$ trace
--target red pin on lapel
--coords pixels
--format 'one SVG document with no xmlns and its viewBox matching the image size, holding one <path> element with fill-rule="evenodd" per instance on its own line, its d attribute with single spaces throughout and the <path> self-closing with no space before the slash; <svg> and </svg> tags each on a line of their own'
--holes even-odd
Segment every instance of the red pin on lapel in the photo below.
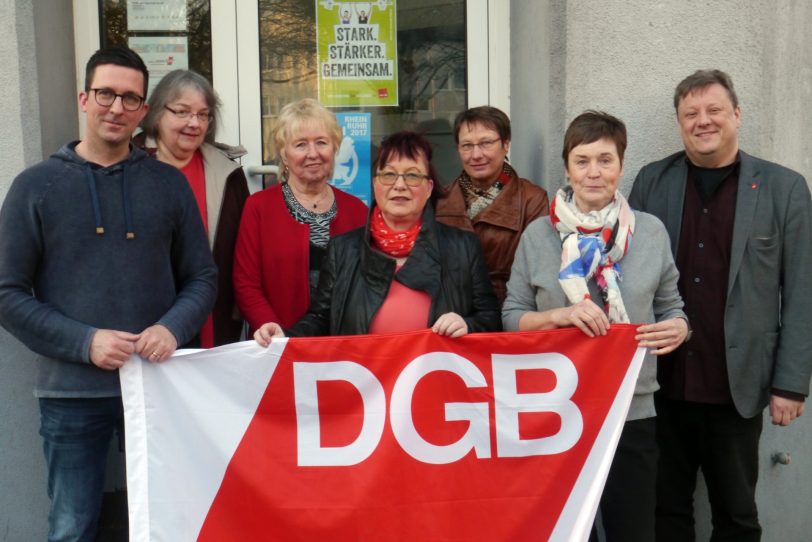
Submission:
<svg viewBox="0 0 812 542">
<path fill-rule="evenodd" d="M 756 189 L 757 187 L 757 185 L 754 181 L 751 185 L 751 189 Z"/>
</svg>

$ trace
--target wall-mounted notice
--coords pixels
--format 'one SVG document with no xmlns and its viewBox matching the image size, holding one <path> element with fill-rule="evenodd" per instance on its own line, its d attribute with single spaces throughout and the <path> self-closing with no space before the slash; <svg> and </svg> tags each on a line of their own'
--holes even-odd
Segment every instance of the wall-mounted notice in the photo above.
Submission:
<svg viewBox="0 0 812 542">
<path fill-rule="evenodd" d="M 127 31 L 187 31 L 187 9 L 186 0 L 127 0 Z"/>
<path fill-rule="evenodd" d="M 361 106 L 398 106 L 396 20 L 396 0 L 353 1 L 317 0 L 317 22 L 319 73 L 319 100 L 327 107 Z"/>
<path fill-rule="evenodd" d="M 142 57 L 149 71 L 149 82 L 148 95 L 151 95 L 152 91 L 165 74 L 176 69 L 189 69 L 187 37 L 169 36 L 152 36 L 129 37 L 128 46 Z"/>
</svg>

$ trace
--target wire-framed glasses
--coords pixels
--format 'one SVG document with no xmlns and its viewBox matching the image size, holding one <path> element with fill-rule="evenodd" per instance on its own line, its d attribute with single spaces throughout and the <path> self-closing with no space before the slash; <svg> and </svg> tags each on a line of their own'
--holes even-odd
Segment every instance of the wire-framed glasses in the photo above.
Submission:
<svg viewBox="0 0 812 542">
<path fill-rule="evenodd" d="M 207 111 L 203 111 L 194 113 L 188 110 L 179 109 L 179 110 L 174 109 L 167 106 L 163 107 L 176 117 L 181 120 L 185 120 L 189 121 L 193 119 L 193 118 L 197 118 L 200 123 L 206 123 L 210 122 L 212 117 L 211 113 Z"/>
<path fill-rule="evenodd" d="M 429 176 L 424 174 L 415 172 L 399 173 L 388 171 L 376 173 L 376 177 L 381 184 L 387 186 L 394 185 L 399 177 L 403 177 L 406 184 L 410 187 L 417 187 L 421 185 L 423 181 L 429 178 Z"/>
</svg>

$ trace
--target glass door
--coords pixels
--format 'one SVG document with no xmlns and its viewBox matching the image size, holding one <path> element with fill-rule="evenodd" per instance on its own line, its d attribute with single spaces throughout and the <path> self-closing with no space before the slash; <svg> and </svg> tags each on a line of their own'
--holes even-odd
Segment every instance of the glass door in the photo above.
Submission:
<svg viewBox="0 0 812 542">
<path fill-rule="evenodd" d="M 510 112 L 505 82 L 509 80 L 509 44 L 502 45 L 494 35 L 508 36 L 509 13 L 505 1 L 496 9 L 492 0 L 396 0 L 397 80 L 398 104 L 390 107 L 357 106 L 331 108 L 337 113 L 349 111 L 369 113 L 371 117 L 371 138 L 373 146 L 387 135 L 407 128 L 425 133 L 434 147 L 436 169 L 444 183 L 450 182 L 461 170 L 453 140 L 452 125 L 457 113 L 469 106 L 491 104 Z M 317 0 L 259 0 L 236 3 L 241 141 L 250 153 L 242 162 L 251 174 L 274 170 L 260 165 L 274 165 L 277 160 L 271 141 L 271 135 L 279 111 L 287 102 L 306 97 L 319 98 L 319 60 L 317 48 Z M 377 2 L 348 2 L 321 0 L 321 4 L 334 5 L 337 12 L 369 13 Z M 255 188 L 262 182 L 256 177 L 252 182 Z M 372 10 L 369 23 L 374 22 Z"/>
</svg>

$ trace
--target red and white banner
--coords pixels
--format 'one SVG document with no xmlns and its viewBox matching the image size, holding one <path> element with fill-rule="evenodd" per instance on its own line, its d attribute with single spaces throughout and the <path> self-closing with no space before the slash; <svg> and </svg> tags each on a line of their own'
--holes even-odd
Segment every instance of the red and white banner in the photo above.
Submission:
<svg viewBox="0 0 812 542">
<path fill-rule="evenodd" d="M 520 333 L 474 334 L 451 340 L 426 331 L 380 336 L 359 336 L 280 340 L 263 350 L 252 341 L 177 356 L 160 365 L 132 359 L 121 371 L 125 419 L 131 541 L 242 540 L 305 541 L 463 541 L 586 540 L 632 395 L 644 352 L 634 340 L 635 325 L 614 325 L 608 336 L 590 339 L 576 329 Z"/>
</svg>

